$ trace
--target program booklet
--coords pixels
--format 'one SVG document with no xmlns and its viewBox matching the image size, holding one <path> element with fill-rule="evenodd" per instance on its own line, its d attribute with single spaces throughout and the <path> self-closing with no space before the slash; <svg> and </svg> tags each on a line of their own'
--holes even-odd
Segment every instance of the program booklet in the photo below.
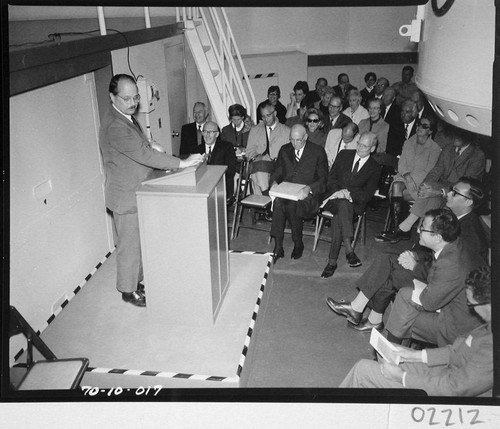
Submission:
<svg viewBox="0 0 500 429">
<path fill-rule="evenodd" d="M 273 197 L 277 197 L 285 199 L 297 201 L 299 200 L 298 196 L 299 190 L 305 187 L 307 185 L 288 182 L 283 182 L 278 185 L 273 186 L 269 191 L 269 195 Z"/>
<path fill-rule="evenodd" d="M 372 329 L 370 339 L 370 343 L 375 350 L 387 361 L 399 365 L 401 361 L 401 357 L 392 343 L 387 340 L 377 329 Z"/>
</svg>

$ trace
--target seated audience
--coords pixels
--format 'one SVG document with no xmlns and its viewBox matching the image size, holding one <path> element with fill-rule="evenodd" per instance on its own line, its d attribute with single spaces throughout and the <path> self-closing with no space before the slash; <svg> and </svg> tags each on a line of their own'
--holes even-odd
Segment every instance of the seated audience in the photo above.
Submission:
<svg viewBox="0 0 500 429">
<path fill-rule="evenodd" d="M 393 87 L 389 87 L 384 90 L 382 97 L 383 104 L 382 111 L 381 115 L 385 121 L 389 124 L 390 128 L 396 129 L 400 129 L 401 125 L 401 108 L 395 102 L 396 92 Z"/>
<path fill-rule="evenodd" d="M 287 110 L 285 106 L 279 101 L 281 94 L 279 86 L 273 85 L 268 88 L 267 100 L 265 100 L 258 105 L 257 110 L 257 125 L 262 120 L 261 113 L 261 109 L 263 105 L 269 101 L 275 109 L 277 118 L 280 123 L 285 124 L 286 120 L 286 114 Z"/>
<path fill-rule="evenodd" d="M 224 165 L 228 167 L 225 173 L 226 189 L 226 193 L 228 201 L 232 200 L 234 192 L 234 177 L 237 171 L 237 160 L 233 144 L 220 138 L 219 137 L 219 127 L 215 122 L 207 121 L 205 124 L 203 129 L 204 145 L 198 148 L 198 153 L 206 154 L 206 160 L 208 165 Z"/>
<path fill-rule="evenodd" d="M 352 302 L 338 302 L 329 297 L 326 301 L 333 311 L 348 318 L 348 326 L 360 332 L 370 332 L 372 328 L 383 330 L 383 314 L 396 293 L 401 287 L 411 285 L 415 277 L 426 282 L 430 258 L 427 249 L 418 244 L 413 246 L 412 251 L 404 251 L 398 256 L 385 253 L 376 255 L 375 259 L 365 272 L 355 283 L 360 292 Z M 474 211 L 483 201 L 484 193 L 480 182 L 476 179 L 462 177 L 447 194 L 446 205 L 457 217 L 460 228 L 460 240 L 469 253 L 478 255 L 482 258 L 482 262 L 486 263 L 488 252 L 488 241 L 479 217 Z M 418 262 L 413 269 L 405 263 L 410 257 Z M 367 318 L 362 319 L 363 311 L 367 305 L 371 309 Z M 425 234 L 421 229 L 420 235 Z"/>
<path fill-rule="evenodd" d="M 195 102 L 193 109 L 193 114 L 194 122 L 182 126 L 181 132 L 180 155 L 182 159 L 189 155 L 195 153 L 199 153 L 198 148 L 203 146 L 204 142 L 202 133 L 204 125 L 209 115 L 204 103 L 200 102 Z"/>
<path fill-rule="evenodd" d="M 457 338 L 451 345 L 421 350 L 415 350 L 395 344 L 402 361 L 399 366 L 386 361 L 378 361 L 364 359 L 357 362 L 340 385 L 341 388 L 400 388 L 421 389 L 431 396 L 478 396 L 493 388 L 493 341 L 491 327 L 491 276 L 489 267 L 484 266 L 469 273 L 465 282 L 465 304 L 482 324 L 476 328 Z"/>
<path fill-rule="evenodd" d="M 285 224 L 287 220 L 290 224 L 294 248 L 291 255 L 291 259 L 300 259 L 303 253 L 304 247 L 302 238 L 303 220 L 315 216 L 319 207 L 320 199 L 326 188 L 326 178 L 328 174 L 326 155 L 323 148 L 309 141 L 307 131 L 303 125 L 294 125 L 290 132 L 290 142 L 281 147 L 279 152 L 275 170 L 271 177 L 271 183 L 291 182 L 304 185 L 300 192 L 298 201 L 279 198 L 274 199 L 271 230 L 270 234 L 275 239 L 274 262 L 285 255 L 283 245 Z"/>
<path fill-rule="evenodd" d="M 442 200 L 450 186 L 463 176 L 481 179 L 484 172 L 486 163 L 483 151 L 473 143 L 474 134 L 457 128 L 453 132 L 453 145 L 445 147 L 440 154 L 437 163 L 426 176 L 424 180 L 419 186 L 416 199 L 407 218 L 391 231 L 382 234 L 392 242 L 396 242 L 402 239 L 409 239 L 411 235 L 411 229 L 414 223 L 428 210 L 442 206 Z M 407 100 L 405 103 L 414 103 Z"/>
<path fill-rule="evenodd" d="M 307 107 L 310 107 L 314 105 L 317 101 L 321 100 L 323 93 L 324 88 L 328 85 L 327 81 L 328 80 L 323 77 L 319 77 L 315 85 L 315 90 L 312 90 L 307 93 L 306 98 L 306 103 Z"/>
<path fill-rule="evenodd" d="M 304 120 L 304 116 L 307 109 L 305 99 L 302 99 L 300 103 L 300 107 L 297 111 L 297 115 L 287 118 L 285 125 L 289 127 L 290 128 L 294 125 L 299 124 L 303 124 Z"/>
<path fill-rule="evenodd" d="M 343 109 L 346 109 L 348 106 L 348 102 L 347 98 L 349 93 L 352 89 L 358 89 L 351 85 L 349 81 L 349 77 L 346 73 L 342 73 L 338 75 L 338 85 L 333 87 L 334 93 L 342 99 Z"/>
<path fill-rule="evenodd" d="M 290 103 L 287 105 L 286 118 L 289 118 L 300 115 L 297 113 L 300 109 L 301 101 L 305 99 L 306 95 L 309 91 L 308 85 L 306 81 L 299 81 L 293 86 L 293 91 L 290 95 Z"/>
<path fill-rule="evenodd" d="M 352 122 L 349 117 L 342 113 L 342 98 L 336 95 L 333 95 L 330 101 L 329 108 L 329 114 L 328 119 L 325 124 L 325 132 L 329 132 L 331 129 L 338 128 L 343 128 L 347 123 Z"/>
<path fill-rule="evenodd" d="M 373 93 L 377 79 L 376 73 L 371 72 L 366 73 L 364 79 L 366 86 L 366 87 L 361 90 L 360 94 L 362 98 L 361 105 L 366 108 L 368 100 L 373 97 Z"/>
<path fill-rule="evenodd" d="M 341 129 L 332 129 L 327 136 L 325 146 L 329 167 L 330 170 L 338 154 L 341 150 L 350 149 L 356 149 L 360 135 L 358 126 L 354 122 L 350 122 Z"/>
<path fill-rule="evenodd" d="M 320 100 L 319 100 L 314 103 L 314 107 L 320 111 L 321 111 L 323 115 L 325 118 L 329 116 L 329 105 L 331 100 L 334 95 L 334 93 L 333 88 L 329 86 L 325 86 L 323 89 L 323 94 Z"/>
<path fill-rule="evenodd" d="M 388 79 L 382 77 L 377 80 L 375 87 L 372 94 L 372 98 L 382 99 L 383 94 L 385 90 L 385 89 L 389 87 L 389 83 Z"/>
<path fill-rule="evenodd" d="M 324 131 L 324 117 L 321 112 L 314 108 L 308 108 L 303 117 L 308 137 L 308 141 L 318 145 L 324 148 L 326 140 L 327 135 Z"/>
<path fill-rule="evenodd" d="M 245 108 L 238 104 L 233 104 L 228 109 L 230 125 L 229 124 L 222 128 L 221 136 L 221 140 L 230 142 L 234 148 L 239 148 L 241 149 L 246 148 L 251 124 L 249 127 L 245 122 L 245 118 L 247 118 L 247 112 Z"/>
<path fill-rule="evenodd" d="M 321 274 L 322 278 L 332 277 L 337 267 L 337 261 L 341 245 L 344 243 L 347 261 L 350 267 L 358 267 L 362 263 L 352 249 L 353 229 L 353 214 L 362 215 L 365 210 L 366 205 L 371 199 L 376 189 L 380 173 L 380 166 L 370 155 L 375 151 L 377 140 L 376 134 L 368 132 L 361 135 L 356 150 L 344 150 L 339 153 L 329 173 L 327 181 L 327 197 L 324 203 L 324 210 L 329 211 L 335 215 L 331 221 L 332 239 L 329 255 L 329 262 Z"/>
<path fill-rule="evenodd" d="M 393 84 L 392 86 L 396 91 L 397 95 L 396 100 L 396 104 L 401 106 L 405 100 L 411 99 L 412 93 L 418 88 L 412 81 L 414 71 L 413 67 L 409 66 L 405 66 L 402 70 L 402 80 Z"/>
<path fill-rule="evenodd" d="M 386 152 L 397 157 L 401 154 L 402 148 L 405 141 L 415 134 L 418 114 L 417 106 L 412 100 L 406 100 L 403 104 L 401 110 L 401 120 L 398 126 L 389 128 Z"/>
<path fill-rule="evenodd" d="M 418 114 L 418 120 L 423 116 L 427 116 L 428 117 L 433 116 L 437 116 L 428 101 L 423 92 L 417 89 L 415 89 L 409 98 L 416 103 Z"/>
<path fill-rule="evenodd" d="M 346 116 L 350 117 L 353 122 L 358 125 L 360 121 L 364 119 L 368 119 L 370 116 L 368 112 L 364 107 L 360 105 L 362 98 L 358 90 L 353 89 L 349 93 L 347 97 L 349 107 L 344 110 L 343 112 Z"/>
<path fill-rule="evenodd" d="M 361 120 L 359 124 L 359 130 L 360 134 L 367 132 L 372 132 L 376 134 L 378 143 L 376 150 L 377 153 L 385 153 L 386 149 L 389 130 L 389 125 L 380 117 L 382 102 L 378 99 L 372 99 L 368 101 L 368 108 L 369 118 Z"/>
<path fill-rule="evenodd" d="M 260 110 L 262 121 L 250 130 L 246 152 L 247 158 L 253 161 L 251 176 L 256 194 L 261 194 L 268 195 L 269 181 L 270 174 L 274 171 L 275 161 L 282 146 L 289 141 L 290 129 L 278 121 L 274 105 L 269 100 L 260 105 Z"/>
</svg>

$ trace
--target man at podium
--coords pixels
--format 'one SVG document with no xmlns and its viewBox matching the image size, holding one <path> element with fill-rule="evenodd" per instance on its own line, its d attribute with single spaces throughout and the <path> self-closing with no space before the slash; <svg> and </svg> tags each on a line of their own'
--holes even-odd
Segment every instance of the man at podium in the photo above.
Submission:
<svg viewBox="0 0 500 429">
<path fill-rule="evenodd" d="M 144 291 L 139 284 L 143 277 L 136 195 L 136 190 L 154 169 L 164 170 L 174 168 L 183 168 L 201 163 L 203 157 L 199 154 L 192 155 L 185 160 L 154 150 L 135 117 L 133 116 L 140 102 L 140 97 L 134 77 L 124 74 L 118 74 L 112 77 L 109 87 L 111 105 L 101 124 L 99 139 L 106 179 L 105 184 L 106 207 L 112 212 L 117 234 L 116 252 L 117 268 L 117 279 L 116 288 L 122 295 L 123 300 L 136 306 L 142 307 L 146 305 Z"/>
</svg>

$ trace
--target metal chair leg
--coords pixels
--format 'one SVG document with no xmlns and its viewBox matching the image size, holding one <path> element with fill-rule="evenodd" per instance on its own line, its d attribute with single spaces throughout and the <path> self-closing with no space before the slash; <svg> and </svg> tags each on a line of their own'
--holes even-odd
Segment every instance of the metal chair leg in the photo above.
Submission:
<svg viewBox="0 0 500 429">
<path fill-rule="evenodd" d="M 314 239 L 313 247 L 313 251 L 315 251 L 317 247 L 317 244 L 319 240 L 319 236 L 321 232 L 324 218 L 321 216 L 317 215 L 316 218 L 315 234 Z"/>
</svg>

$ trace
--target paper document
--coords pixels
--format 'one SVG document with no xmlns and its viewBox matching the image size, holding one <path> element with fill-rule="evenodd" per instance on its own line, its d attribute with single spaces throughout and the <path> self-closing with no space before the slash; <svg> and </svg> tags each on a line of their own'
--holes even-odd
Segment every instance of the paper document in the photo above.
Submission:
<svg viewBox="0 0 500 429">
<path fill-rule="evenodd" d="M 277 197 L 290 200 L 299 201 L 298 192 L 307 185 L 288 182 L 283 182 L 278 185 L 273 186 L 269 191 L 269 195 L 272 197 Z"/>
<path fill-rule="evenodd" d="M 386 361 L 394 363 L 398 366 L 401 361 L 401 358 L 393 344 L 386 339 L 377 329 L 372 329 L 370 339 L 370 343 L 372 346 Z"/>
<path fill-rule="evenodd" d="M 427 286 L 427 284 L 420 281 L 416 279 L 413 280 L 414 285 L 414 289 L 411 297 L 412 301 L 419 305 L 423 305 L 422 304 L 420 300 L 420 296 L 422 292 Z"/>
</svg>

